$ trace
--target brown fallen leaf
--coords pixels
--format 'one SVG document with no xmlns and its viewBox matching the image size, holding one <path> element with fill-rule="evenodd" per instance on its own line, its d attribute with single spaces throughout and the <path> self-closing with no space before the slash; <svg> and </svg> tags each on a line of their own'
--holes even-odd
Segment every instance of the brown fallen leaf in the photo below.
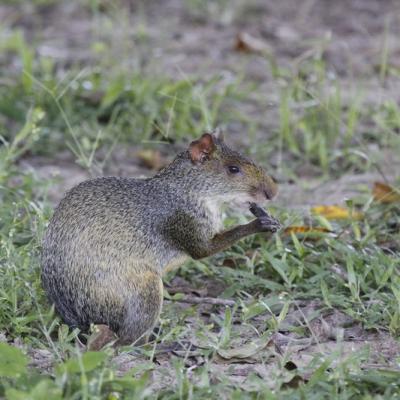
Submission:
<svg viewBox="0 0 400 400">
<path fill-rule="evenodd" d="M 333 232 L 328 229 L 323 227 L 303 226 L 290 226 L 284 229 L 284 234 L 288 234 L 295 233 L 293 234 L 320 233 L 328 233 Z"/>
<path fill-rule="evenodd" d="M 236 261 L 232 258 L 227 258 L 223 261 L 222 265 L 226 267 L 232 268 L 236 268 L 237 266 L 237 265 Z"/>
<path fill-rule="evenodd" d="M 375 182 L 372 191 L 375 202 L 376 201 L 383 203 L 390 203 L 399 202 L 400 200 L 400 190 L 396 189 L 389 185 L 385 184 L 381 182 Z"/>
<path fill-rule="evenodd" d="M 136 154 L 137 158 L 140 160 L 141 164 L 150 169 L 157 170 L 157 171 L 161 169 L 167 165 L 168 164 L 168 160 L 163 157 L 160 152 L 161 151 L 150 149 L 145 149 L 138 151 Z"/>
<path fill-rule="evenodd" d="M 240 32 L 236 38 L 235 49 L 238 51 L 252 53 L 259 53 L 263 54 L 271 52 L 270 48 L 267 43 L 260 39 L 253 36 L 246 32 Z"/>
<path fill-rule="evenodd" d="M 352 219 L 362 219 L 364 215 L 358 211 L 351 210 L 347 208 L 334 205 L 323 205 L 317 206 L 311 208 L 312 213 L 318 215 L 322 216 L 329 220 Z"/>
</svg>

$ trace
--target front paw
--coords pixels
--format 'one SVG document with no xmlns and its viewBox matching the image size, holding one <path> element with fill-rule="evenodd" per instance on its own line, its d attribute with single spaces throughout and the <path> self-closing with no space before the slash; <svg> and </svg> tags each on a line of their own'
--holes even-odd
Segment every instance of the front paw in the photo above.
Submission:
<svg viewBox="0 0 400 400">
<path fill-rule="evenodd" d="M 270 232 L 275 233 L 282 227 L 278 220 L 271 216 L 262 208 L 255 203 L 250 203 L 249 211 L 258 219 L 256 219 L 257 231 L 260 232 Z"/>
<path fill-rule="evenodd" d="M 281 225 L 279 221 L 273 217 L 267 214 L 262 216 L 258 217 L 256 221 L 257 221 L 259 227 L 259 231 L 262 232 L 269 232 L 274 233 L 278 231 L 281 227 Z"/>
</svg>

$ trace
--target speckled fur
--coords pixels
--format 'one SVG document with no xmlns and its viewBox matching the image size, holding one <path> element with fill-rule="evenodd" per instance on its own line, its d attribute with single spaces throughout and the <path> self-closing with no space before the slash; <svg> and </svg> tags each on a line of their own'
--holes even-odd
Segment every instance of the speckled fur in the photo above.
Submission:
<svg viewBox="0 0 400 400">
<path fill-rule="evenodd" d="M 206 256 L 231 243 L 246 234 L 254 233 L 254 227 L 243 230 L 228 238 L 220 240 L 221 244 L 211 248 L 210 242 L 217 237 L 221 228 L 218 206 L 225 198 L 236 197 L 246 199 L 264 198 L 266 190 L 276 194 L 275 184 L 265 173 L 251 161 L 229 148 L 220 140 L 213 137 L 216 146 L 210 159 L 203 163 L 193 163 L 188 150 L 179 154 L 172 163 L 151 179 L 136 179 L 112 177 L 99 178 L 83 182 L 67 193 L 55 211 L 44 238 L 42 257 L 42 281 L 49 298 L 55 305 L 58 312 L 68 325 L 86 330 L 91 323 L 108 325 L 126 343 L 133 342 L 153 328 L 158 319 L 162 304 L 162 275 L 165 270 L 180 265 L 189 256 L 196 258 Z M 230 177 L 226 170 L 226 165 L 239 164 L 243 172 L 240 176 Z"/>
</svg>

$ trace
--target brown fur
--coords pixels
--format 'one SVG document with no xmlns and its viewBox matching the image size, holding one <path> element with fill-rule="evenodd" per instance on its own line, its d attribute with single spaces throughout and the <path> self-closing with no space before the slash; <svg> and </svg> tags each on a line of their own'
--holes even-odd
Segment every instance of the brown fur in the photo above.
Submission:
<svg viewBox="0 0 400 400">
<path fill-rule="evenodd" d="M 118 335 L 123 343 L 135 342 L 153 328 L 158 319 L 162 304 L 162 275 L 166 270 L 179 265 L 189 256 L 196 258 L 205 257 L 223 249 L 245 236 L 256 232 L 277 230 L 276 220 L 258 219 L 225 232 L 220 231 L 218 207 L 223 202 L 234 198 L 244 202 L 259 202 L 276 195 L 276 186 L 272 179 L 249 159 L 232 150 L 221 140 L 210 134 L 205 134 L 198 140 L 191 143 L 188 150 L 178 155 L 174 161 L 162 171 L 151 179 L 137 179 L 110 177 L 91 180 L 83 182 L 69 191 L 56 209 L 44 238 L 42 260 L 42 281 L 48 296 L 65 322 L 71 326 L 86 330 L 91 323 L 108 325 Z M 228 168 L 233 165 L 240 167 L 240 173 L 232 174 Z"/>
</svg>

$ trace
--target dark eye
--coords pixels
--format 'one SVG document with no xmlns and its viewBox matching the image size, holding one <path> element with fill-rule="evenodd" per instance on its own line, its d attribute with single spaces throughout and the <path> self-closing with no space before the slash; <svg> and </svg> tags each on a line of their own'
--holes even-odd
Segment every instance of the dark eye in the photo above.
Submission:
<svg viewBox="0 0 400 400">
<path fill-rule="evenodd" d="M 236 174 L 240 172 L 240 170 L 238 166 L 230 165 L 232 166 L 229 166 L 227 167 L 229 172 L 233 174 Z"/>
</svg>

